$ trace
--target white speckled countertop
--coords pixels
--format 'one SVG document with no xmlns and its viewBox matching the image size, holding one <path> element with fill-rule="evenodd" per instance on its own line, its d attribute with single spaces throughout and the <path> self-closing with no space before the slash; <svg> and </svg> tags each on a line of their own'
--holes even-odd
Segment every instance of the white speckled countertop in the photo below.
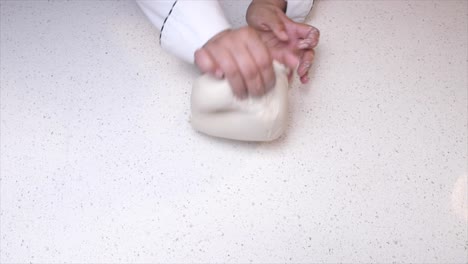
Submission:
<svg viewBox="0 0 468 264">
<path fill-rule="evenodd" d="M 302 88 L 296 81 L 290 93 L 290 125 L 286 135 L 274 143 L 242 143 L 214 139 L 195 133 L 189 125 L 189 99 L 192 80 L 197 76 L 197 71 L 164 53 L 158 45 L 158 34 L 133 1 L 1 1 L 1 83 L 1 108 L 0 263 L 41 263 L 64 262 L 82 263 L 243 262 L 267 263 L 276 262 L 363 262 L 466 263 L 468 250 L 467 209 L 467 53 L 468 1 L 351 1 L 317 1 L 309 22 L 322 30 L 322 36 L 310 84 Z M 228 2 L 229 10 L 239 10 L 243 3 Z M 232 15 L 237 25 L 243 19 Z"/>
</svg>

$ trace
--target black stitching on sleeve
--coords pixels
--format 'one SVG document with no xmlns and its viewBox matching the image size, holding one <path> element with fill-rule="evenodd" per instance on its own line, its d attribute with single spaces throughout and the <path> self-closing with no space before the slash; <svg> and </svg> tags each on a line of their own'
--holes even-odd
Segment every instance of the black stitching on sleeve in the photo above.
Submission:
<svg viewBox="0 0 468 264">
<path fill-rule="evenodd" d="M 159 38 L 159 42 L 161 45 L 161 38 L 164 27 L 167 20 L 171 14 L 173 10 L 175 5 L 176 5 L 177 1 L 177 0 L 173 3 L 173 4 L 169 12 L 164 21 L 160 31 Z"/>
</svg>

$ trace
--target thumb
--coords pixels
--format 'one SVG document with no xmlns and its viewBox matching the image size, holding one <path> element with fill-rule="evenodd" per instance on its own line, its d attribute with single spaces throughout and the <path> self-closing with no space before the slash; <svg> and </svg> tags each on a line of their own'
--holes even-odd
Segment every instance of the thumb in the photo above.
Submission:
<svg viewBox="0 0 468 264">
<path fill-rule="evenodd" d="M 267 17 L 270 19 L 266 19 L 262 24 L 261 29 L 262 27 L 264 31 L 272 31 L 276 38 L 277 37 L 279 40 L 284 41 L 288 41 L 289 37 L 287 33 L 285 21 L 286 22 L 288 21 L 284 19 L 285 15 L 281 12 L 275 12 L 275 15 L 271 14 Z"/>
<path fill-rule="evenodd" d="M 288 41 L 289 39 L 285 26 L 283 22 L 279 20 L 274 21 L 276 22 L 271 22 L 268 26 L 270 29 L 279 40 L 284 41 Z"/>
<path fill-rule="evenodd" d="M 195 52 L 194 57 L 194 62 L 203 74 L 204 73 L 209 73 L 214 75 L 218 78 L 222 78 L 223 73 L 222 72 L 219 68 L 217 64 L 211 55 L 206 49 L 202 48 L 200 48 Z"/>
</svg>

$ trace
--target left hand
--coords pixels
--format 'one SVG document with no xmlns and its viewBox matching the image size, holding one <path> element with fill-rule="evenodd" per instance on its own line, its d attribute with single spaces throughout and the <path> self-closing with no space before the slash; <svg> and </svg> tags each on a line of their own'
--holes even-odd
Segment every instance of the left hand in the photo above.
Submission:
<svg viewBox="0 0 468 264">
<path fill-rule="evenodd" d="M 253 0 L 248 9 L 246 17 L 248 25 L 256 29 L 260 37 L 268 47 L 273 58 L 284 64 L 288 67 L 293 69 L 298 65 L 297 72 L 302 83 L 307 83 L 309 79 L 308 74 L 310 68 L 314 57 L 314 49 L 318 43 L 320 34 L 318 29 L 312 26 L 306 24 L 294 22 L 285 15 L 284 11 L 287 3 L 283 0 Z"/>
</svg>

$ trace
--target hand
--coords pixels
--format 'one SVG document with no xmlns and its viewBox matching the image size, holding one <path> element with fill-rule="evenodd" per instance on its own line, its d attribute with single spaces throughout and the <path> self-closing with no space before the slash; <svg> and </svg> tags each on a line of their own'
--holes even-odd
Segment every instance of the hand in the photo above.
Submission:
<svg viewBox="0 0 468 264">
<path fill-rule="evenodd" d="M 319 32 L 316 28 L 309 25 L 295 22 L 288 18 L 284 13 L 287 3 L 283 0 L 253 0 L 248 9 L 246 18 L 249 25 L 256 29 L 261 38 L 267 45 L 273 58 L 281 62 L 291 68 L 295 68 L 298 64 L 297 72 L 302 83 L 308 83 L 308 73 L 314 57 L 314 49 L 318 43 L 319 37 Z"/>
<path fill-rule="evenodd" d="M 272 61 L 269 51 L 255 30 L 247 26 L 233 30 L 226 30 L 218 34 L 212 38 L 200 49 L 195 52 L 195 63 L 203 73 L 210 73 L 219 78 L 226 77 L 230 84 L 235 95 L 243 99 L 249 95 L 258 96 L 262 95 L 272 88 L 275 84 L 275 75 L 273 70 Z"/>
</svg>

